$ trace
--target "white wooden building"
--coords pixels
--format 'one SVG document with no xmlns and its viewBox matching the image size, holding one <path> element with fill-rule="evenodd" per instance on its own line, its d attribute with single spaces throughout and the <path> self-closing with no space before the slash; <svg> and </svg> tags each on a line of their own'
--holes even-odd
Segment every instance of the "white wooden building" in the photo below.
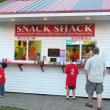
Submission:
<svg viewBox="0 0 110 110">
<path fill-rule="evenodd" d="M 23 37 L 25 38 L 20 37 L 20 38 L 16 37 L 15 32 L 15 27 L 16 25 L 27 24 L 45 25 L 58 24 L 91 24 L 91 23 L 95 24 L 95 36 L 91 37 L 90 41 L 91 40 L 96 42 L 96 46 L 100 48 L 100 54 L 104 59 L 106 63 L 106 65 L 109 69 L 110 65 L 110 51 L 109 53 L 110 47 L 110 13 L 109 11 L 110 7 L 104 9 L 100 8 L 100 9 L 92 7 L 94 9 L 74 9 L 71 11 L 69 7 L 71 3 L 71 2 L 76 5 L 74 2 L 79 1 L 77 0 L 70 0 L 70 4 L 68 0 L 61 1 L 64 5 L 68 2 L 67 6 L 63 7 L 62 4 L 57 5 L 59 8 L 55 10 L 54 9 L 58 1 L 54 1 L 53 6 L 52 4 L 48 5 L 53 1 L 49 0 L 44 0 L 45 2 L 37 0 L 33 2 L 31 0 L 25 1 L 20 0 L 18 1 L 16 0 L 10 3 L 9 4 L 10 0 L 5 1 L 7 2 L 0 3 L 0 58 L 6 58 L 12 63 L 9 63 L 7 68 L 6 69 L 6 79 L 7 77 L 6 86 L 6 91 L 11 92 L 32 93 L 39 94 L 60 95 L 65 95 L 65 79 L 66 75 L 63 72 L 61 67 L 56 65 L 44 66 L 44 72 L 42 72 L 40 66 L 39 66 L 35 64 L 29 64 L 33 62 L 26 60 L 27 61 L 17 60 L 14 59 L 15 43 L 16 40 L 26 40 L 26 42 L 29 42 L 30 40 L 35 41 L 40 40 L 41 42 L 41 58 L 46 55 L 46 62 L 48 63 L 50 59 L 49 60 L 48 53 L 48 48 L 57 48 L 66 50 L 66 44 L 67 40 L 71 40 L 71 37 L 47 36 L 35 36 L 35 39 Z M 76 96 L 84 97 L 88 96 L 87 95 L 85 91 L 85 85 L 86 81 L 84 71 L 83 73 L 83 68 L 79 68 L 80 71 L 78 77 L 77 81 Z M 110 93 L 109 95 L 110 87 L 110 71 L 108 68 L 107 70 L 106 75 L 104 81 L 104 88 L 103 97 L 106 98 L 110 98 Z M 21 72 L 16 63 L 27 63 L 22 66 L 23 70 Z M 39 3 L 42 5 L 42 8 L 34 7 L 33 6 L 34 3 L 36 3 L 36 7 Z M 19 4 L 16 10 L 14 10 L 14 7 L 18 4 Z M 91 0 L 87 2 L 90 5 Z M 101 0 L 95 0 L 99 2 Z M 106 1 L 109 3 L 110 5 L 110 1 Z M 97 2 L 97 8 L 99 5 Z M 85 0 L 85 5 L 87 5 L 86 2 Z M 57 59 L 59 60 L 59 56 Z M 59 7 L 62 6 L 63 8 Z M 79 5 L 81 5 L 80 2 Z M 49 7 L 51 5 L 50 9 Z M 25 3 L 24 5 L 22 4 Z M 86 18 L 88 17 L 89 19 Z"/>
</svg>

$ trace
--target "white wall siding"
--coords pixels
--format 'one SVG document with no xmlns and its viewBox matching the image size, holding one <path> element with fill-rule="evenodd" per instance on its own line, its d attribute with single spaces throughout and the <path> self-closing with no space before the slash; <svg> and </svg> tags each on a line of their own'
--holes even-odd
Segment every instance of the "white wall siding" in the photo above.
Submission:
<svg viewBox="0 0 110 110">
<path fill-rule="evenodd" d="M 10 65 L 6 70 L 6 75 L 7 79 L 6 88 L 7 91 L 16 92 L 32 93 L 47 94 L 54 94 L 59 95 L 59 94 L 61 95 L 65 93 L 64 86 L 65 88 L 65 74 L 63 73 L 61 68 L 59 67 L 44 67 L 44 72 L 41 71 L 40 67 L 39 67 L 35 65 L 24 65 L 23 67 L 23 71 L 21 72 L 18 68 L 17 66 Z"/>
<path fill-rule="evenodd" d="M 6 79 L 7 77 L 6 86 L 6 91 L 13 92 L 33 93 L 42 94 L 61 95 L 65 95 L 65 75 L 62 71 L 61 67 L 55 66 L 57 67 L 44 67 L 44 72 L 41 71 L 40 67 L 39 67 L 35 65 L 23 65 L 23 71 L 21 72 L 17 66 L 17 65 L 10 64 L 6 70 Z M 5 57 L 12 61 L 14 60 L 14 45 L 16 37 L 15 38 L 14 31 L 14 24 L 11 24 L 4 23 L 0 24 L 0 57 Z M 95 40 L 97 42 L 97 46 L 101 49 L 101 55 L 104 56 L 104 52 L 105 53 L 110 56 L 110 55 L 109 49 L 110 51 L 110 23 L 104 21 L 96 22 L 95 23 L 95 27 L 96 29 L 95 34 L 96 36 L 91 40 Z M 42 52 L 41 53 L 41 57 L 46 56 L 47 56 L 47 52 L 48 48 L 53 48 L 66 49 L 66 40 L 71 38 L 63 37 L 36 37 L 35 41 L 36 40 L 41 40 L 41 48 Z M 85 86 L 86 81 L 85 76 L 82 70 L 80 70 L 80 72 L 78 76 L 76 92 L 76 95 L 79 96 L 86 97 Z M 110 89 L 110 75 L 108 75 L 105 77 L 104 84 L 104 92 L 103 94 L 104 98 L 110 98 L 110 93 L 109 95 Z M 49 57 L 47 57 L 48 62 L 49 61 Z M 109 60 L 106 61 L 110 61 L 110 57 L 109 56 Z"/>
<path fill-rule="evenodd" d="M 9 58 L 11 60 L 15 59 L 13 58 L 14 56 L 14 38 L 15 40 L 14 34 L 14 30 L 13 32 L 14 28 L 14 25 L 6 23 L 4 24 L 5 23 L 1 23 L 0 26 L 0 59 L 1 57 L 4 58 Z"/>
<path fill-rule="evenodd" d="M 48 48 L 53 48 L 64 49 L 62 50 L 66 49 L 65 44 L 66 46 L 66 42 L 64 38 L 62 37 L 59 38 L 55 37 L 56 38 L 52 37 L 54 38 L 47 38 L 43 40 L 42 41 L 42 48 L 43 52 L 42 50 L 42 56 L 46 56 L 47 58 L 47 61 L 51 60 L 49 59 L 51 58 L 47 57 L 48 55 Z M 57 56 L 57 60 L 59 61 L 60 60 Z"/>
</svg>

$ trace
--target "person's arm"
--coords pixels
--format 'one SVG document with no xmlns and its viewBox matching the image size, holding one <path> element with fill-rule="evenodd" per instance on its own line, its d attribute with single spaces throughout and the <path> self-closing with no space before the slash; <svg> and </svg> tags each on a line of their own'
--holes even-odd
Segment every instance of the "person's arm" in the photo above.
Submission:
<svg viewBox="0 0 110 110">
<path fill-rule="evenodd" d="M 0 75 L 0 80 L 2 77 L 2 75 Z"/>
<path fill-rule="evenodd" d="M 0 80 L 3 76 L 4 69 L 0 67 Z"/>
<path fill-rule="evenodd" d="M 68 72 L 68 65 L 65 66 L 65 70 L 66 78 L 67 78 Z M 66 80 L 65 85 L 65 89 L 67 89 L 68 88 L 67 83 L 67 79 Z"/>
<path fill-rule="evenodd" d="M 89 68 L 90 63 L 89 59 L 88 59 L 85 65 L 84 69 L 86 77 L 87 80 L 88 78 L 89 70 L 90 66 Z"/>
<path fill-rule="evenodd" d="M 86 81 L 88 78 L 89 71 L 84 68 L 85 73 L 86 77 Z"/>
<path fill-rule="evenodd" d="M 69 68 L 68 70 L 68 65 L 66 65 L 65 68 L 65 74 L 68 74 Z"/>
<path fill-rule="evenodd" d="M 106 65 L 104 61 L 103 64 L 104 66 L 103 77 L 105 77 L 106 71 Z"/>
</svg>

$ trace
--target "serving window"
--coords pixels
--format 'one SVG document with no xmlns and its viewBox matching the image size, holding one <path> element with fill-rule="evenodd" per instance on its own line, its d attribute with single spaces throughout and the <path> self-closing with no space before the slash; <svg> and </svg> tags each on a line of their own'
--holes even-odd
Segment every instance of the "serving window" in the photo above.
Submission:
<svg viewBox="0 0 110 110">
<path fill-rule="evenodd" d="M 96 46 L 96 42 L 94 41 L 88 40 L 83 41 L 81 43 L 82 49 L 81 53 L 82 51 L 81 56 L 81 58 L 84 59 L 88 57 L 89 57 L 89 53 L 91 50 L 92 52 L 95 46 Z"/>
<path fill-rule="evenodd" d="M 28 60 L 40 60 L 41 52 L 41 41 L 29 41 L 28 44 Z"/>
<path fill-rule="evenodd" d="M 27 52 L 27 42 L 25 40 L 21 41 L 22 40 L 16 40 L 15 43 L 14 57 L 15 60 L 26 60 Z"/>
<path fill-rule="evenodd" d="M 80 45 L 79 41 L 75 42 L 74 42 L 70 40 L 71 41 L 67 41 L 66 44 L 66 61 L 69 61 L 69 57 L 72 56 L 76 59 L 74 60 L 77 61 L 79 59 L 80 55 L 79 51 L 80 53 Z"/>
<path fill-rule="evenodd" d="M 90 48 L 91 48 L 92 51 L 93 49 L 96 45 L 96 42 L 91 40 L 76 41 L 68 40 L 66 42 L 66 61 L 69 61 L 69 57 L 72 56 L 76 59 L 74 60 L 77 61 L 77 62 L 81 60 L 82 59 L 86 59 Z"/>
<path fill-rule="evenodd" d="M 40 60 L 41 54 L 41 41 L 37 40 L 38 41 L 31 41 L 21 40 L 17 40 L 15 41 L 14 56 L 14 60 L 21 60 L 25 61 L 29 60 L 32 61 L 36 60 Z"/>
</svg>

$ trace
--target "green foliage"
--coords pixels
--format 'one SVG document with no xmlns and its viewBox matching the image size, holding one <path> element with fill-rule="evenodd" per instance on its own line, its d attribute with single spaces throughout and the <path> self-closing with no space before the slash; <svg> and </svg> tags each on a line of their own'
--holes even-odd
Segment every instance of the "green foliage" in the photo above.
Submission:
<svg viewBox="0 0 110 110">
<path fill-rule="evenodd" d="M 0 3 L 5 1 L 7 0 L 0 0 Z"/>
<path fill-rule="evenodd" d="M 0 106 L 0 110 L 25 110 L 27 109 L 23 109 L 14 107 L 4 106 Z"/>
</svg>

